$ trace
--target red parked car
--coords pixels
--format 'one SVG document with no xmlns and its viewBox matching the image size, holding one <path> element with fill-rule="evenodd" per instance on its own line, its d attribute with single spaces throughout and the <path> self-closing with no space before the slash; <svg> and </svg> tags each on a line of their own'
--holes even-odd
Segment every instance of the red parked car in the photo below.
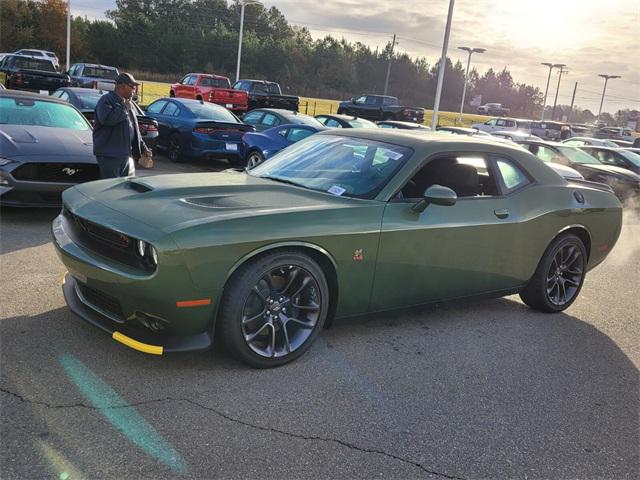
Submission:
<svg viewBox="0 0 640 480">
<path fill-rule="evenodd" d="M 171 85 L 170 90 L 170 97 L 186 98 L 206 101 L 223 106 L 235 113 L 243 113 L 247 111 L 248 107 L 248 94 L 244 91 L 232 89 L 228 78 L 223 76 L 199 73 L 189 73 L 178 83 Z"/>
</svg>

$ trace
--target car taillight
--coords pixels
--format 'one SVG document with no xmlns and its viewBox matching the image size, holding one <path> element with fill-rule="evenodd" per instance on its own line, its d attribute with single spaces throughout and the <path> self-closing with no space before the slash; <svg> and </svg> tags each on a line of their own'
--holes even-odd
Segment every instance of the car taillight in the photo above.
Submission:
<svg viewBox="0 0 640 480">
<path fill-rule="evenodd" d="M 205 134 L 213 134 L 216 130 L 216 129 L 208 127 L 198 127 L 194 129 L 195 134 L 196 133 Z"/>
</svg>

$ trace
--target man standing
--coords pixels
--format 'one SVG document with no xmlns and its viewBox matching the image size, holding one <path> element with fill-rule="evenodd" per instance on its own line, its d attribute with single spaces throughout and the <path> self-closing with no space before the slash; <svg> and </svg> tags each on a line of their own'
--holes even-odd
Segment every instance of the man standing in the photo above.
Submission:
<svg viewBox="0 0 640 480">
<path fill-rule="evenodd" d="M 107 93 L 100 98 L 95 108 L 95 124 L 93 134 L 93 150 L 98 162 L 102 178 L 111 178 L 132 175 L 136 172 L 131 156 L 137 161 L 142 154 L 152 154 L 141 138 L 136 117 L 132 107 L 132 99 L 136 86 L 139 85 L 129 73 L 122 73 L 117 77 L 114 91 Z"/>
</svg>

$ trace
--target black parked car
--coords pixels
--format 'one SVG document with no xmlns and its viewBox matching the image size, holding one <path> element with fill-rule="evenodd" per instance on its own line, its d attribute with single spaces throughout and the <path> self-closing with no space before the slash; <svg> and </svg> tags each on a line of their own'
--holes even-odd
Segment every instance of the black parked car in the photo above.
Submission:
<svg viewBox="0 0 640 480">
<path fill-rule="evenodd" d="M 595 158 L 604 165 L 610 165 L 627 169 L 640 175 L 640 154 L 629 149 L 619 149 L 606 147 L 590 146 L 581 146 L 580 149 L 586 152 Z"/>
<path fill-rule="evenodd" d="M 579 172 L 586 180 L 604 183 L 610 186 L 621 201 L 640 195 L 640 175 L 621 167 L 603 164 L 580 148 L 569 146 L 563 143 L 532 141 L 518 141 L 517 143 L 524 146 L 539 158 L 546 162 L 553 162 L 568 166 Z"/>
<path fill-rule="evenodd" d="M 290 95 L 283 95 L 279 84 L 274 82 L 260 80 L 240 79 L 231 87 L 236 90 L 242 90 L 248 92 L 248 111 L 258 108 L 272 108 L 283 109 L 297 112 L 299 109 L 299 97 Z"/>
<path fill-rule="evenodd" d="M 70 77 L 66 74 L 57 72 L 52 61 L 47 59 L 34 58 L 21 55 L 15 55 L 11 54 L 3 57 L 0 61 L 0 83 L 4 84 L 8 89 L 24 90 L 37 92 L 44 91 L 52 92 L 58 88 L 70 85 Z"/>
<path fill-rule="evenodd" d="M 348 115 L 324 114 L 314 116 L 316 117 L 314 118 L 327 127 L 334 128 L 377 128 L 376 124 L 368 120 Z"/>
<path fill-rule="evenodd" d="M 320 129 L 324 127 L 318 120 L 308 115 L 281 109 L 276 109 L 264 108 L 250 111 L 242 117 L 244 123 L 254 126 L 257 131 L 263 131 L 282 124 L 303 124 L 313 126 Z"/>
<path fill-rule="evenodd" d="M 14 206 L 44 206 L 59 207 L 61 203 L 61 191 L 78 183 L 100 179 L 99 169 L 93 151 L 91 126 L 76 108 L 62 100 L 37 94 L 12 90 L 1 90 L 0 98 L 0 204 Z"/>
<path fill-rule="evenodd" d="M 113 90 L 115 87 L 115 82 L 119 72 L 117 68 L 109 66 L 85 63 L 78 63 L 71 66 L 68 73 L 71 78 L 71 86 L 87 88 L 93 88 L 103 90 Z"/>
<path fill-rule="evenodd" d="M 57 89 L 51 96 L 67 101 L 73 105 L 94 125 L 95 111 L 95 107 L 99 99 L 105 92 L 100 90 L 72 87 Z M 137 104 L 132 103 L 138 122 L 139 129 L 143 140 L 147 146 L 151 149 L 155 146 L 159 133 L 158 122 L 144 113 Z"/>
<path fill-rule="evenodd" d="M 340 102 L 338 109 L 338 114 L 345 114 L 365 118 L 373 121 L 384 120 L 397 120 L 423 123 L 424 119 L 424 109 L 419 107 L 409 107 L 400 105 L 397 97 L 377 95 L 363 95 L 357 98 L 353 98 L 348 101 Z"/>
</svg>

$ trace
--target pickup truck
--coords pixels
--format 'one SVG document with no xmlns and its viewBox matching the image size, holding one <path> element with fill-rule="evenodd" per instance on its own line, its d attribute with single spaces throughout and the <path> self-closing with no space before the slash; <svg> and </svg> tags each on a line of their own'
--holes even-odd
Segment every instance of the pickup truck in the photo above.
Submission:
<svg viewBox="0 0 640 480">
<path fill-rule="evenodd" d="M 401 105 L 396 97 L 377 95 L 362 95 L 362 96 L 345 101 L 340 102 L 337 113 L 356 116 L 374 121 L 385 120 L 390 120 L 407 121 L 415 123 L 422 124 L 424 120 L 424 109 L 420 107 L 409 107 Z"/>
<path fill-rule="evenodd" d="M 248 96 L 248 110 L 252 110 L 258 108 L 278 108 L 297 112 L 299 108 L 299 97 L 282 94 L 280 86 L 278 83 L 261 80 L 240 79 L 234 84 L 233 88 L 247 92 Z"/>
<path fill-rule="evenodd" d="M 510 109 L 502 106 L 500 103 L 488 103 L 478 107 L 477 112 L 479 114 L 494 116 L 505 116 L 510 113 Z"/>
<path fill-rule="evenodd" d="M 114 67 L 95 64 L 81 63 L 77 63 L 71 66 L 67 73 L 71 78 L 71 86 L 75 87 L 90 88 L 101 90 L 112 91 L 115 87 L 115 82 L 119 74 L 118 69 Z"/>
<path fill-rule="evenodd" d="M 170 97 L 187 98 L 205 101 L 220 105 L 235 113 L 239 114 L 247 111 L 248 103 L 248 96 L 246 92 L 231 88 L 230 82 L 227 77 L 217 75 L 200 73 L 189 73 L 183 77 L 181 81 L 170 86 Z"/>
<path fill-rule="evenodd" d="M 43 91 L 51 92 L 61 87 L 69 86 L 70 80 L 68 75 L 57 72 L 51 60 L 42 59 L 10 54 L 4 57 L 0 62 L 0 83 L 11 89 L 27 90 L 36 92 Z"/>
</svg>

